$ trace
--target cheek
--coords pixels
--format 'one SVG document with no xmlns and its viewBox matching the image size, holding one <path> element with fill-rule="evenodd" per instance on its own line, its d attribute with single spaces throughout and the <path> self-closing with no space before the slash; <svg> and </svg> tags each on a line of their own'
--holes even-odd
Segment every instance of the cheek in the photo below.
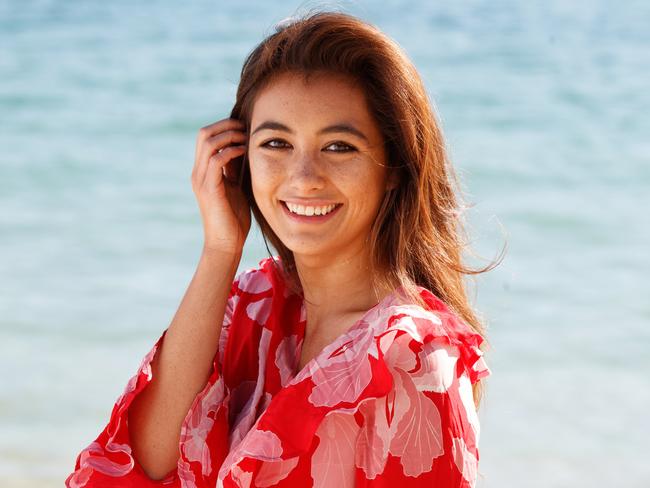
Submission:
<svg viewBox="0 0 650 488">
<path fill-rule="evenodd" d="M 384 190 L 385 168 L 375 165 L 375 163 L 368 161 L 364 161 L 358 164 L 351 164 L 340 168 L 338 176 L 335 181 L 339 181 L 341 189 L 352 194 L 360 195 L 366 195 L 369 201 L 378 194 L 383 194 Z M 336 175 L 336 168 L 333 167 L 332 175 Z"/>
<path fill-rule="evenodd" d="M 268 204 L 268 199 L 283 177 L 279 161 L 266 157 L 262 157 L 258 154 L 249 154 L 249 166 L 251 178 L 251 184 L 254 198 L 260 208 L 265 208 Z"/>
<path fill-rule="evenodd" d="M 259 154 L 249 154 L 249 161 L 251 177 L 254 188 L 256 185 L 260 188 L 266 186 L 271 182 L 278 179 L 281 175 L 281 169 L 280 162 L 272 158 L 260 156 Z"/>
</svg>

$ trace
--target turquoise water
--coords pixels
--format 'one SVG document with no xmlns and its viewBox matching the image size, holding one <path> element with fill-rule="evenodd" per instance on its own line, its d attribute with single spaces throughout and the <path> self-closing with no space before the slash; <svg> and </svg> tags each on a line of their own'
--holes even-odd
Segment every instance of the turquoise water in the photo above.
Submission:
<svg viewBox="0 0 650 488">
<path fill-rule="evenodd" d="M 650 118 L 650 7 L 644 2 L 575 1 L 523 2 L 493 0 L 463 2 L 338 2 L 341 7 L 378 25 L 404 47 L 420 70 L 438 110 L 451 152 L 470 202 L 469 223 L 474 246 L 485 264 L 507 242 L 507 256 L 500 267 L 472 283 L 476 306 L 488 321 L 490 377 L 482 407 L 480 487 L 647 486 L 650 470 L 647 459 L 650 347 L 650 218 Z M 76 454 L 95 438 L 108 420 L 114 402 L 146 352 L 169 323 L 194 272 L 201 246 L 202 226 L 190 184 L 196 130 L 230 113 L 242 60 L 274 23 L 292 14 L 298 2 L 246 2 L 240 6 L 222 2 L 16 2 L 0 2 L 0 371 L 0 478 L 4 487 L 58 487 L 73 467 Z M 251 235 L 240 269 L 256 265 L 266 252 L 258 234 Z"/>
</svg>

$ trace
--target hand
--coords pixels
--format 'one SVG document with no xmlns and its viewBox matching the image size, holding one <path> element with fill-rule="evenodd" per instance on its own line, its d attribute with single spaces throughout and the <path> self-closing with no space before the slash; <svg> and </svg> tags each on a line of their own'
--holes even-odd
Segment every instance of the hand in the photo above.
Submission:
<svg viewBox="0 0 650 488">
<path fill-rule="evenodd" d="M 232 254 L 241 254 L 251 224 L 250 207 L 238 181 L 239 168 L 234 168 L 232 160 L 244 155 L 247 149 L 247 140 L 244 123 L 236 119 L 226 118 L 200 129 L 197 138 L 194 168 L 191 175 L 192 188 L 198 202 L 204 227 L 204 251 L 214 251 Z"/>
</svg>

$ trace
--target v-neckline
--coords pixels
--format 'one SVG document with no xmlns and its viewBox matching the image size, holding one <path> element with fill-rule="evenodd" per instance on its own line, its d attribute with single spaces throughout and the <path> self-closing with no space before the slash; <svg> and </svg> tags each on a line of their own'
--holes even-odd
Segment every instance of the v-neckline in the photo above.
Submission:
<svg viewBox="0 0 650 488">
<path fill-rule="evenodd" d="M 344 340 L 354 330 L 370 315 L 382 306 L 396 295 L 400 287 L 398 287 L 386 295 L 376 304 L 363 313 L 364 314 L 334 340 L 325 346 L 299 370 L 298 370 L 294 370 L 288 384 L 293 384 L 296 379 L 300 377 L 300 382 L 309 375 L 305 372 L 310 370 L 310 366 L 315 362 L 328 350 L 337 346 L 337 348 L 341 347 Z M 306 312 L 304 298 L 301 297 L 300 323 L 304 322 L 304 326 L 297 329 L 300 331 L 296 346 L 296 369 L 300 360 L 304 343 L 306 332 Z"/>
</svg>

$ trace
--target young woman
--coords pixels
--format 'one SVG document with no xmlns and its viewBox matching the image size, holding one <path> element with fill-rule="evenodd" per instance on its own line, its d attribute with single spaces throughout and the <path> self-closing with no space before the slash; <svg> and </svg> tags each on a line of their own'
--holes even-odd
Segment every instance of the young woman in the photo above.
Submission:
<svg viewBox="0 0 650 488">
<path fill-rule="evenodd" d="M 453 170 L 447 158 L 442 137 L 418 72 L 397 45 L 374 27 L 343 13 L 317 12 L 278 27 L 245 60 L 235 104 L 230 117 L 200 129 L 191 181 L 203 218 L 205 243 L 196 273 L 170 326 L 163 332 L 116 403 L 107 427 L 79 456 L 66 486 L 299 487 L 405 486 L 474 487 L 478 465 L 480 380 L 490 374 L 479 346 L 484 342 L 483 329 L 467 301 L 462 275 L 480 272 L 463 268 L 460 215 Z M 250 210 L 278 254 L 261 260 L 259 266 L 235 276 L 250 226 Z"/>
</svg>

